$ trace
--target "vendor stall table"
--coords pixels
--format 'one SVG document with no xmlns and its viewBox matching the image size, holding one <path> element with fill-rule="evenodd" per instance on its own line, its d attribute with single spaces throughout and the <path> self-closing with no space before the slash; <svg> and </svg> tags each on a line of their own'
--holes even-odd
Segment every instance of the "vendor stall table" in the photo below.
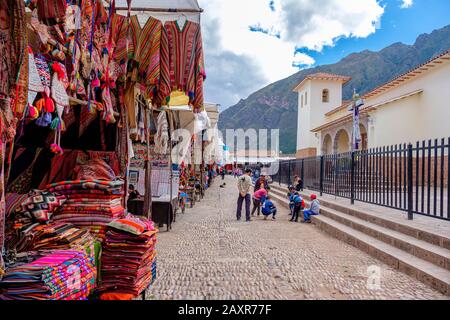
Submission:
<svg viewBox="0 0 450 320">
<path fill-rule="evenodd" d="M 170 196 L 166 195 L 168 196 L 157 198 L 152 198 L 152 219 L 158 226 L 167 225 L 167 231 L 170 231 L 172 229 L 172 225 L 176 220 L 176 210 L 178 206 L 178 197 L 176 196 L 173 197 L 172 201 L 169 200 Z M 144 199 L 136 199 L 134 200 L 128 200 L 128 211 L 134 215 L 143 216 L 144 214 Z"/>
</svg>

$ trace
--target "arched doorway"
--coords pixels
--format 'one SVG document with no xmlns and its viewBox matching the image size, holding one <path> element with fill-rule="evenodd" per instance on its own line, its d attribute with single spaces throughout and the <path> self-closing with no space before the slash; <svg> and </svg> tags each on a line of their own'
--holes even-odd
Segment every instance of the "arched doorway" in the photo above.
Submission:
<svg viewBox="0 0 450 320">
<path fill-rule="evenodd" d="M 342 129 L 336 134 L 334 146 L 336 154 L 337 153 L 345 153 L 350 151 L 350 139 L 349 135 L 346 130 Z"/>
<path fill-rule="evenodd" d="M 331 136 L 328 133 L 324 138 L 322 146 L 322 151 L 323 155 L 329 155 L 333 153 L 333 145 Z"/>
<path fill-rule="evenodd" d="M 366 128 L 365 129 L 364 125 L 360 124 L 361 141 L 360 150 L 367 150 L 368 148 L 368 134 Z"/>
</svg>

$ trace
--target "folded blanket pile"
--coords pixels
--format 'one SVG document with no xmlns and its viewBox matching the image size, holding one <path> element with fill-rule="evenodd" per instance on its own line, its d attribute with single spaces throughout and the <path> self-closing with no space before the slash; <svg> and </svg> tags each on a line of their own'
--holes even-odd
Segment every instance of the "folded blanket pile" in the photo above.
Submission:
<svg viewBox="0 0 450 320">
<path fill-rule="evenodd" d="M 21 263 L 9 267 L 0 284 L 0 300 L 86 300 L 89 295 L 95 287 L 96 277 L 96 269 L 92 258 L 88 258 L 84 253 L 77 251 L 57 250 L 47 254 L 37 253 L 36 258 L 33 262 Z"/>
<path fill-rule="evenodd" d="M 122 205 L 121 200 L 123 196 L 123 188 L 124 182 L 120 180 L 111 181 L 90 179 L 92 180 L 86 180 L 66 181 L 49 185 L 45 188 L 51 192 L 53 192 L 64 195 L 66 200 L 59 210 L 52 215 L 52 220 L 59 223 L 70 223 L 80 228 L 88 229 L 98 238 L 103 241 L 105 237 L 106 227 L 110 222 L 123 216 L 125 211 Z"/>
<path fill-rule="evenodd" d="M 102 274 L 102 280 L 101 291 L 127 294 L 131 294 L 137 296 L 145 290 L 154 280 L 156 276 L 156 253 L 155 246 L 157 241 L 156 237 L 158 230 L 154 227 L 153 223 L 144 218 L 136 217 L 129 215 L 128 217 L 113 221 L 109 226 L 106 234 L 106 238 L 103 249 L 101 266 Z"/>
</svg>

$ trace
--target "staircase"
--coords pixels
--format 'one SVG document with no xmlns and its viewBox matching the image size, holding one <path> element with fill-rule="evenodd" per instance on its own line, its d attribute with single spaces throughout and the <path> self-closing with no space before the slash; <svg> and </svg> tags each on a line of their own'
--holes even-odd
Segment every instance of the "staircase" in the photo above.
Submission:
<svg viewBox="0 0 450 320">
<path fill-rule="evenodd" d="M 321 205 L 321 215 L 312 217 L 313 224 L 334 237 L 358 248 L 392 267 L 401 271 L 429 285 L 444 294 L 450 296 L 450 234 L 446 235 L 431 232 L 405 222 L 388 220 L 387 218 L 373 212 L 364 211 L 355 207 L 347 206 L 319 198 Z M 273 183 L 270 192 L 273 200 L 279 205 L 289 209 L 289 203 L 287 197 L 287 187 Z M 309 192 L 305 192 L 301 195 L 307 204 L 310 200 Z"/>
</svg>

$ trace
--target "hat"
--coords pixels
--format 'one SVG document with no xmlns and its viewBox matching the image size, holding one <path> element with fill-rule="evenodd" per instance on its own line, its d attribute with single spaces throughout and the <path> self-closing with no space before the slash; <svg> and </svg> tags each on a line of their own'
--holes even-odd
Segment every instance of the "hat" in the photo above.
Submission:
<svg viewBox="0 0 450 320">
<path fill-rule="evenodd" d="M 310 197 L 311 200 L 316 200 L 317 198 L 318 197 L 314 194 L 313 193 Z"/>
</svg>

